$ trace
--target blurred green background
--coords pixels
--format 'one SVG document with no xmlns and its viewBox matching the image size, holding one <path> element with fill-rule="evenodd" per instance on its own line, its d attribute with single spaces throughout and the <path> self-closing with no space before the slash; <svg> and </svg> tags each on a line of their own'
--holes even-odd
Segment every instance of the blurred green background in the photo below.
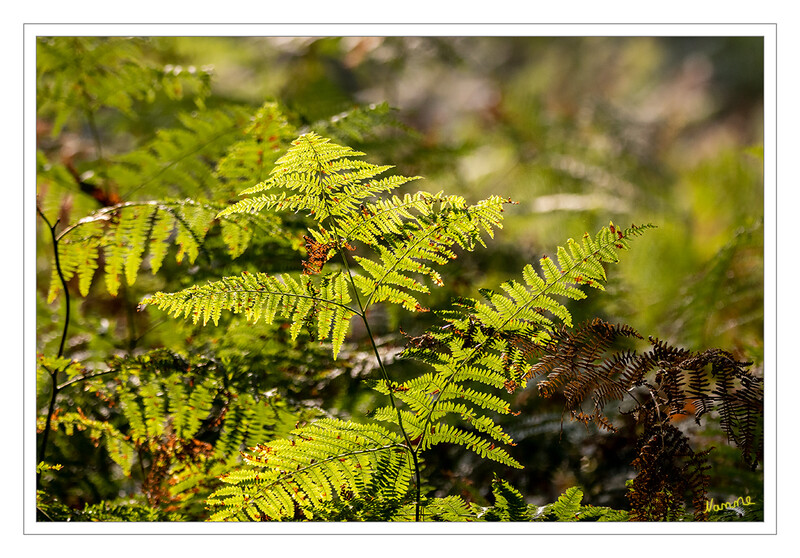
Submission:
<svg viewBox="0 0 800 558">
<path fill-rule="evenodd" d="M 753 362 L 757 372 L 763 363 L 763 39 L 756 37 L 160 37 L 141 40 L 139 54 L 175 74 L 208 75 L 204 106 L 241 105 L 254 110 L 266 100 L 277 100 L 300 132 L 313 128 L 324 135 L 338 116 L 355 108 L 387 105 L 393 122 L 336 139 L 364 152 L 371 162 L 396 165 L 397 173 L 426 177 L 406 187 L 464 195 L 471 203 L 496 193 L 519 202 L 507 209 L 504 228 L 485 250 L 464 254 L 443 272 L 446 286 L 432 293 L 426 305 L 436 309 L 455 295 L 476 296 L 479 288 L 496 286 L 565 242 L 613 221 L 621 225 L 652 223 L 659 227 L 645 234 L 610 272 L 608 288 L 569 308 L 577 322 L 598 316 L 695 351 L 718 346 Z M 91 365 L 109 356 L 164 346 L 183 351 L 213 352 L 264 391 L 276 386 L 298 401 L 312 401 L 343 416 L 358 416 L 376 403 L 358 384 L 367 373 L 355 333 L 348 363 L 331 363 L 327 352 L 291 344 L 279 328 L 246 326 L 234 318 L 203 330 L 158 316 L 132 313 L 138 300 L 157 289 L 174 289 L 241 270 L 300 269 L 295 245 L 274 243 L 256 248 L 235 261 L 191 271 L 167 263 L 157 278 L 144 277 L 115 299 L 95 287 L 87 298 L 72 300 L 76 316 L 66 354 Z M 504 472 L 505 477 L 536 503 L 552 502 L 567 486 L 583 485 L 587 503 L 625 507 L 624 481 L 632 476 L 633 443 L 563 422 L 558 402 L 542 401 L 528 389 L 512 406 L 523 413 L 504 427 L 519 442 L 512 453 L 527 466 L 523 472 Z M 85 121 L 68 119 L 59 135 L 50 134 L 57 116 L 47 111 L 47 98 L 39 97 L 40 148 L 56 161 L 68 151 L 79 172 L 98 171 L 98 162 L 142 144 L 158 129 L 177 125 L 176 113 L 193 110 L 190 94 L 157 98 L 134 108 L 134 116 L 106 109 L 96 112 L 104 153 L 98 154 Z M 709 430 L 686 426 L 718 449 L 712 452 L 712 495 L 719 501 L 761 492 L 761 472 L 749 473 L 712 424 Z M 456 450 L 431 456 L 428 465 L 440 475 L 436 490 L 485 498 L 492 467 Z M 74 464 L 75 476 L 59 485 L 72 502 L 96 501 L 117 491 L 101 458 L 81 470 L 76 450 L 65 443 L 51 461 Z M 50 239 L 40 224 L 38 243 L 38 351 L 53 353 L 64 322 L 60 302 L 45 304 L 50 274 Z M 418 335 L 427 324 L 400 312 L 372 315 L 386 350 L 402 344 L 396 328 Z M 70 207 L 74 221 L 93 208 L 76 200 Z M 82 395 L 65 394 L 65 405 L 80 405 Z M 406 363 L 394 362 L 389 372 L 403 377 Z M 47 401 L 47 380 L 40 382 L 40 402 Z M 50 203 L 63 212 L 63 198 Z M 147 200 L 146 188 L 135 195 Z"/>
</svg>

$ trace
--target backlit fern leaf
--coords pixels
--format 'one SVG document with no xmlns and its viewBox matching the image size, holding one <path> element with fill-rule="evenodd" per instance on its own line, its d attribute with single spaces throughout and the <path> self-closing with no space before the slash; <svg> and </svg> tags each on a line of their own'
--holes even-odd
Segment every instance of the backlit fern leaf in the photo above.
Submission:
<svg viewBox="0 0 800 558">
<path fill-rule="evenodd" d="M 259 183 L 265 179 L 269 168 L 273 165 L 278 153 L 282 148 L 282 144 L 293 134 L 293 130 L 275 102 L 267 102 L 257 110 L 244 130 L 245 138 L 232 145 L 216 166 L 216 177 L 226 185 L 226 191 L 235 192 L 254 183 Z"/>
<path fill-rule="evenodd" d="M 87 296 L 102 253 L 107 289 L 111 295 L 117 295 L 123 274 L 128 285 L 133 285 L 145 261 L 145 250 L 149 256 L 149 266 L 153 275 L 159 270 L 170 245 L 175 244 L 178 248 L 175 258 L 179 264 L 185 258 L 192 264 L 200 253 L 204 241 L 210 230 L 217 222 L 221 223 L 223 239 L 232 258 L 239 256 L 254 238 L 272 236 L 278 234 L 277 221 L 273 216 L 233 215 L 217 219 L 220 205 L 188 201 L 164 201 L 129 202 L 98 210 L 64 230 L 58 238 L 60 264 L 65 280 L 69 281 L 76 274 L 79 278 L 80 295 Z M 55 265 L 47 301 L 52 302 L 60 292 L 61 286 Z"/>
<path fill-rule="evenodd" d="M 424 450 L 438 443 L 456 443 L 510 466 L 521 466 L 490 439 L 506 444 L 514 443 L 495 423 L 492 416 L 512 413 L 509 404 L 490 391 L 504 389 L 511 393 L 524 382 L 530 369 L 529 359 L 533 349 L 553 333 L 554 319 L 571 324 L 571 317 L 565 306 L 555 300 L 555 295 L 579 300 L 586 295 L 578 288 L 583 284 L 601 288 L 605 273 L 601 264 L 616 261 L 616 251 L 626 247 L 629 239 L 649 227 L 632 227 L 624 231 L 611 224 L 592 237 L 586 235 L 582 243 L 568 242 L 569 252 L 562 248 L 558 250 L 558 264 L 546 257 L 541 260 L 542 274 L 537 274 L 531 265 L 522 270 L 525 283 L 509 282 L 500 286 L 506 294 L 484 291 L 488 304 L 465 298 L 455 300 L 453 310 L 439 313 L 447 324 L 410 341 L 401 356 L 426 362 L 436 371 L 394 386 L 378 383 L 375 388 L 385 392 L 391 389 L 413 414 L 413 420 L 404 421 L 411 425 L 410 437 L 419 436 L 418 447 Z M 455 417 L 470 430 L 454 427 L 448 421 Z M 489 435 L 489 440 L 478 435 Z"/>
<path fill-rule="evenodd" d="M 554 503 L 540 508 L 532 520 L 537 521 L 556 521 L 565 522 L 588 521 L 608 522 L 629 521 L 629 513 L 623 510 L 616 510 L 606 507 L 586 505 L 582 504 L 584 493 L 579 487 L 570 487 Z"/>
<path fill-rule="evenodd" d="M 104 240 L 102 223 L 89 223 L 81 232 L 80 236 L 75 242 L 59 244 L 59 261 L 64 280 L 68 281 L 77 274 L 79 280 L 79 291 L 83 297 L 88 294 L 95 273 L 99 266 L 98 261 Z M 56 299 L 61 291 L 61 284 L 58 274 L 58 266 L 52 265 L 47 301 L 51 303 Z"/>
<path fill-rule="evenodd" d="M 266 180 L 240 193 L 244 195 L 268 191 L 273 193 L 243 200 L 226 208 L 220 215 L 241 212 L 258 212 L 265 208 L 308 212 L 320 223 L 330 217 L 336 218 L 357 211 L 360 203 L 383 192 L 391 191 L 400 185 L 416 178 L 396 176 L 373 180 L 371 179 L 393 167 L 379 166 L 349 157 L 358 157 L 364 153 L 332 143 L 327 139 L 311 132 L 293 140 L 291 149 L 276 161 L 276 165 Z"/>
<path fill-rule="evenodd" d="M 465 501 L 461 496 L 448 496 L 441 498 L 431 498 L 425 502 L 420 511 L 420 521 L 448 522 L 465 521 L 469 522 L 474 521 L 481 521 L 479 508 L 475 504 Z M 399 509 L 392 519 L 395 521 L 414 521 L 416 516 L 414 505 L 409 504 Z"/>
<path fill-rule="evenodd" d="M 532 519 L 531 506 L 527 505 L 524 500 L 522 494 L 507 482 L 501 479 L 495 478 L 492 483 L 492 490 L 495 500 L 495 504 L 492 510 L 483 517 L 488 521 L 529 521 Z"/>
<path fill-rule="evenodd" d="M 221 479 L 228 485 L 214 492 L 208 500 L 208 505 L 223 507 L 212 516 L 211 520 L 277 520 L 311 516 L 310 508 L 323 505 L 335 499 L 365 497 L 365 491 L 374 481 L 389 482 L 392 493 L 402 493 L 407 490 L 411 475 L 410 461 L 397 436 L 375 425 L 361 425 L 334 419 L 323 419 L 292 431 L 290 438 L 259 445 L 245 454 L 245 461 L 250 467 L 233 471 Z"/>
<path fill-rule="evenodd" d="M 200 322 L 204 325 L 210 320 L 217 323 L 223 311 L 245 314 L 248 320 L 255 323 L 262 319 L 271 324 L 277 317 L 293 322 L 290 332 L 293 339 L 297 338 L 306 320 L 316 321 L 319 340 L 332 339 L 334 346 L 334 355 L 338 354 L 351 317 L 356 313 L 346 305 L 351 301 L 347 285 L 340 273 L 323 278 L 324 294 L 316 288 L 310 276 L 302 275 L 297 278 L 289 274 L 271 276 L 261 273 L 252 274 L 245 272 L 239 277 L 230 277 L 203 285 L 197 285 L 176 293 L 157 293 L 142 301 L 142 305 L 152 305 L 175 316 L 191 317 L 194 323 Z"/>
<path fill-rule="evenodd" d="M 552 510 L 555 515 L 557 521 L 576 521 L 581 507 L 581 503 L 583 496 L 583 492 L 577 487 L 571 487 L 562 494 L 552 506 Z"/>
<path fill-rule="evenodd" d="M 437 285 L 444 284 L 440 275 L 431 265 L 442 265 L 457 257 L 454 247 L 472 251 L 477 244 L 485 245 L 482 236 L 483 232 L 493 236 L 493 229 L 501 226 L 503 206 L 508 201 L 496 195 L 469 207 L 463 198 L 430 196 L 423 198 L 425 203 L 437 202 L 435 212 L 432 205 L 422 207 L 426 212 L 404 222 L 397 234 L 384 229 L 382 240 L 386 245 L 377 244 L 374 248 L 379 254 L 378 261 L 362 257 L 354 258 L 367 274 L 354 277 L 356 284 L 366 299 L 365 308 L 374 302 L 387 301 L 401 305 L 410 311 L 419 310 L 419 301 L 407 291 L 429 293 L 429 288 L 412 276 L 428 276 Z M 400 205 L 408 205 L 408 198 Z M 351 231 L 359 231 L 356 225 Z M 370 240 L 362 237 L 358 240 Z"/>
</svg>

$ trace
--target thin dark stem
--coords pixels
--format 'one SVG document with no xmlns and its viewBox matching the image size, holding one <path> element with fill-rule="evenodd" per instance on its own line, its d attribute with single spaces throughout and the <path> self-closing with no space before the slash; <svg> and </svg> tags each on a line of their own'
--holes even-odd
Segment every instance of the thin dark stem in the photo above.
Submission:
<svg viewBox="0 0 800 558">
<path fill-rule="evenodd" d="M 48 227 L 53 241 L 54 257 L 54 263 L 63 288 L 65 300 L 65 319 L 57 357 L 60 358 L 63 356 L 65 343 L 67 336 L 70 319 L 70 298 L 67 283 L 64 277 L 59 258 L 58 243 L 55 232 L 55 229 L 58 224 L 58 220 L 52 225 L 37 204 L 37 211 Z M 52 418 L 55 408 L 56 399 L 59 391 L 59 387 L 57 383 L 58 367 L 52 371 L 46 368 L 44 369 L 49 372 L 52 384 L 52 391 L 44 430 L 39 450 L 38 462 L 42 462 L 45 458 L 51 425 Z M 40 482 L 41 474 L 37 474 L 37 487 Z"/>
<path fill-rule="evenodd" d="M 420 504 L 421 478 L 418 460 L 417 451 L 414 447 L 404 427 L 402 417 L 401 411 L 394 398 L 390 379 L 381 358 L 376 344 L 367 318 L 366 313 L 355 285 L 353 281 L 346 255 L 340 250 L 345 269 L 352 285 L 358 306 L 360 310 L 359 315 L 363 322 L 382 375 L 384 380 L 387 384 L 388 392 L 391 404 L 395 408 L 398 419 L 398 425 L 404 438 L 412 457 L 414 464 L 416 491 L 415 521 L 419 521 L 420 511 Z"/>
<path fill-rule="evenodd" d="M 37 211 L 48 227 L 50 231 L 53 242 L 54 250 L 54 260 L 57 272 L 61 282 L 65 299 L 65 318 L 64 325 L 58 353 L 59 358 L 63 355 L 64 347 L 70 320 L 70 297 L 68 287 L 61 268 L 58 247 L 58 241 L 55 233 L 55 229 L 58 224 L 58 219 L 52 226 L 37 204 Z"/>
<path fill-rule="evenodd" d="M 51 396 L 46 419 L 45 425 L 39 450 L 39 456 L 36 462 L 40 463 L 44 461 L 51 426 L 52 416 L 54 412 L 56 398 L 59 391 L 57 384 L 57 379 L 58 369 L 51 371 L 49 369 L 45 368 L 50 375 L 52 386 Z M 41 473 L 37 473 L 37 486 L 40 484 Z"/>
</svg>

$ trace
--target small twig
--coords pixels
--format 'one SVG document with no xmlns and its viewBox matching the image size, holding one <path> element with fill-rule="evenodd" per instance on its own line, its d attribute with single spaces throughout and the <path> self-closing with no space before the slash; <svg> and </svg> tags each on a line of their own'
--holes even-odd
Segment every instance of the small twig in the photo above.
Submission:
<svg viewBox="0 0 800 558">
<path fill-rule="evenodd" d="M 84 375 L 76 377 L 70 380 L 59 385 L 57 389 L 60 391 L 69 386 L 75 383 L 82 381 L 87 380 L 114 372 L 114 370 L 105 370 L 107 371 L 98 372 Z"/>
</svg>

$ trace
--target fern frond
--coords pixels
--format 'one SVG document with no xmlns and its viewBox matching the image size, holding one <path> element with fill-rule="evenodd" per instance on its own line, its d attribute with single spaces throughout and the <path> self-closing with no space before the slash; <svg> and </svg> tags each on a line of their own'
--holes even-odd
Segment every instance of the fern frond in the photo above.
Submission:
<svg viewBox="0 0 800 558">
<path fill-rule="evenodd" d="M 750 363 L 737 361 L 730 353 L 715 349 L 694 353 L 651 338 L 652 350 L 639 354 L 630 350 L 607 355 L 607 351 L 618 337 L 641 337 L 628 326 L 612 326 L 600 320 L 581 325 L 575 332 L 555 331 L 551 340 L 531 351 L 540 361 L 529 370 L 529 376 L 546 375 L 539 385 L 539 392 L 547 397 L 560 392 L 566 397 L 566 407 L 573 419 L 586 423 L 591 421 L 606 429 L 617 430 L 603 412 L 607 403 L 630 396 L 636 404 L 628 412 L 642 428 L 639 438 L 639 454 L 632 464 L 637 471 L 628 495 L 632 505 L 631 517 L 636 520 L 669 520 L 683 517 L 686 493 L 691 493 L 695 519 L 706 519 L 705 502 L 709 483 L 707 457 L 708 450 L 695 452 L 690 446 L 688 437 L 671 423 L 693 412 L 696 422 L 713 410 L 719 412 L 721 427 L 731 441 L 739 447 L 745 460 L 754 469 L 763 458 L 763 381 L 746 370 Z M 592 413 L 585 413 L 581 407 L 586 399 L 592 400 Z M 634 392 L 638 388 L 647 391 L 641 400 Z"/>
<path fill-rule="evenodd" d="M 440 199 L 439 195 L 422 198 L 423 202 L 431 205 L 416 207 L 427 211 L 404 223 L 397 234 L 390 232 L 389 227 L 397 227 L 397 221 L 384 219 L 383 230 L 370 232 L 367 227 L 359 229 L 371 215 L 352 228 L 348 232 L 367 232 L 359 240 L 371 240 L 370 235 L 381 232 L 386 246 L 378 244 L 373 247 L 379 254 L 379 261 L 357 256 L 356 261 L 367 274 L 354 277 L 356 284 L 366 299 L 365 308 L 375 302 L 387 301 L 401 305 L 410 311 L 419 310 L 419 302 L 406 291 L 410 290 L 425 293 L 429 292 L 429 288 L 410 275 L 428 276 L 436 285 L 443 285 L 442 276 L 430 266 L 442 265 L 457 257 L 454 247 L 472 251 L 477 243 L 485 246 L 482 236 L 483 232 L 493 236 L 493 229 L 501 227 L 503 206 L 508 201 L 496 195 L 469 207 L 463 198 L 453 196 Z M 432 211 L 432 201 L 438 201 L 436 212 Z M 407 198 L 401 205 L 408 205 L 411 200 Z M 394 212 L 392 216 L 399 216 L 400 212 Z M 388 207 L 383 209 L 386 216 Z"/>
<path fill-rule="evenodd" d="M 570 314 L 564 305 L 554 300 L 553 295 L 579 300 L 587 296 L 578 288 L 584 284 L 601 290 L 606 277 L 603 263 L 617 263 L 617 250 L 627 250 L 631 238 L 640 235 L 652 225 L 634 226 L 621 231 L 612 223 L 607 227 L 601 228 L 593 239 L 587 232 L 580 243 L 570 239 L 567 244 L 569 251 L 563 247 L 557 249 L 557 263 L 547 256 L 540 259 L 541 275 L 530 265 L 524 267 L 522 275 L 526 285 L 511 281 L 500 286 L 506 293 L 486 292 L 485 296 L 490 304 L 475 303 L 474 314 L 483 324 L 506 332 L 517 331 L 527 331 L 530 327 L 553 326 L 552 316 L 569 327 L 572 323 Z"/>
<path fill-rule="evenodd" d="M 211 520 L 272 520 L 295 519 L 297 509 L 302 517 L 311 517 L 310 507 L 320 506 L 337 498 L 363 497 L 367 488 L 380 479 L 382 484 L 391 481 L 391 491 L 396 494 L 407 490 L 411 475 L 410 459 L 399 438 L 377 425 L 361 425 L 334 419 L 323 419 L 292 431 L 291 437 L 255 447 L 245 455 L 245 461 L 250 467 L 233 471 L 221 479 L 228 485 L 213 493 L 208 500 L 208 505 L 222 507 L 212 516 Z"/>
<path fill-rule="evenodd" d="M 82 296 L 87 296 L 95 273 L 99 266 L 98 260 L 105 241 L 103 226 L 99 223 L 88 223 L 75 242 L 59 243 L 59 260 L 62 273 L 65 281 L 70 281 L 76 274 L 79 278 L 79 291 Z M 47 299 L 47 303 L 52 303 L 60 294 L 62 285 L 58 275 L 58 268 L 54 263 L 51 267 L 51 275 Z"/>
<path fill-rule="evenodd" d="M 611 508 L 587 505 L 582 504 L 584 493 L 579 487 L 570 487 L 555 502 L 539 509 L 533 521 L 553 521 L 570 522 L 583 521 L 616 522 L 629 520 L 629 513 L 623 510 L 615 510 Z"/>
<path fill-rule="evenodd" d="M 125 475 L 129 475 L 136 456 L 136 449 L 129 436 L 125 435 L 110 423 L 89 418 L 79 408 L 77 412 L 71 412 L 54 414 L 51 420 L 51 430 L 57 430 L 60 426 L 69 437 L 76 431 L 85 432 L 95 444 L 103 443 L 112 461 L 119 465 Z M 46 417 L 37 417 L 37 430 L 41 432 L 45 427 Z"/>
<path fill-rule="evenodd" d="M 350 158 L 365 155 L 361 152 L 335 144 L 310 131 L 293 141 L 292 146 L 276 163 L 267 180 L 243 191 L 242 195 L 271 191 L 276 192 L 243 200 L 226 208 L 220 215 L 235 213 L 253 213 L 268 209 L 303 211 L 313 216 L 320 223 L 331 217 L 335 219 L 356 212 L 362 202 L 381 193 L 390 191 L 418 177 L 393 176 L 381 179 L 371 180 L 377 176 L 393 167 L 381 166 Z"/>
<path fill-rule="evenodd" d="M 423 438 L 418 447 L 423 451 L 437 444 L 444 443 L 459 445 L 476 453 L 481 457 L 489 459 L 510 467 L 524 468 L 519 462 L 508 454 L 503 448 L 497 447 L 489 441 L 469 431 L 442 423 L 438 423 L 430 428 L 428 435 Z"/>
<path fill-rule="evenodd" d="M 267 102 L 257 110 L 244 130 L 245 139 L 239 141 L 229 147 L 226 153 L 219 161 L 216 168 L 216 177 L 226 185 L 226 191 L 235 192 L 253 184 L 262 182 L 266 177 L 268 170 L 275 162 L 284 142 L 294 135 L 294 131 L 276 102 Z"/>
<path fill-rule="evenodd" d="M 65 124 L 74 118 L 75 113 L 87 111 L 94 113 L 103 108 L 113 108 L 129 116 L 134 116 L 133 109 L 136 102 L 152 102 L 160 92 L 172 99 L 182 99 L 185 90 L 193 90 L 197 96 L 196 101 L 200 106 L 209 89 L 210 74 L 203 70 L 181 71 L 147 62 L 144 53 L 148 39 L 107 37 L 40 37 L 37 41 L 37 114 L 53 117 L 52 136 L 58 135 Z"/>
<path fill-rule="evenodd" d="M 651 338 L 651 349 L 645 352 L 619 351 L 609 355 L 607 351 L 619 338 L 642 338 L 634 329 L 624 325 L 614 326 L 596 318 L 572 331 L 562 330 L 552 333 L 551 339 L 532 350 L 532 355 L 538 359 L 524 378 L 543 377 L 537 386 L 541 395 L 548 397 L 562 392 L 566 399 L 565 407 L 575 419 L 587 423 L 591 421 L 608 430 L 616 430 L 604 413 L 604 408 L 610 401 L 623 401 L 635 388 L 646 386 L 652 394 L 646 404 L 638 403 L 633 411 L 641 422 L 668 422 L 692 412 L 697 424 L 704 415 L 713 411 L 719 411 L 723 433 L 742 450 L 743 458 L 753 467 L 763 458 L 763 433 L 760 418 L 763 414 L 763 380 L 746 370 L 750 363 L 738 361 L 730 353 L 716 349 L 694 353 Z M 584 413 L 581 407 L 586 399 L 592 400 L 592 413 Z"/>
<path fill-rule="evenodd" d="M 494 422 L 493 415 L 511 413 L 509 404 L 489 390 L 504 388 L 511 393 L 528 378 L 531 368 L 528 362 L 535 347 L 551 335 L 555 319 L 571 324 L 571 317 L 565 306 L 555 300 L 555 295 L 579 300 L 586 295 L 578 287 L 585 285 L 599 287 L 606 274 L 601 264 L 616 261 L 616 250 L 625 249 L 629 238 L 639 235 L 646 227 L 633 227 L 622 232 L 612 224 L 591 237 L 587 234 L 581 244 L 569 241 L 569 250 L 558 249 L 558 265 L 547 257 L 541 259 L 542 275 L 527 265 L 523 271 L 524 284 L 509 281 L 502 286 L 504 293 L 483 291 L 488 303 L 462 298 L 454 301 L 453 310 L 439 313 L 447 324 L 411 341 L 401 356 L 422 361 L 432 366 L 435 372 L 404 383 L 395 388 L 397 397 L 414 413 L 414 424 L 420 435 L 418 447 L 424 449 L 441 442 L 457 443 L 509 465 L 518 466 L 515 460 L 495 450 L 493 442 L 443 422 L 454 415 L 473 430 L 506 444 L 514 443 Z"/>
<path fill-rule="evenodd" d="M 577 487 L 570 487 L 557 500 L 552 506 L 552 510 L 555 515 L 557 521 L 577 521 L 581 507 L 581 503 L 583 496 L 583 492 Z"/>
<path fill-rule="evenodd" d="M 349 327 L 350 318 L 357 313 L 348 306 L 350 299 L 347 282 L 341 273 L 323 276 L 320 290 L 309 275 L 302 275 L 297 278 L 289 274 L 271 276 L 261 273 L 252 274 L 244 272 L 240 277 L 230 277 L 203 285 L 197 285 L 176 293 L 159 292 L 142 301 L 140 307 L 151 305 L 168 312 L 175 317 L 192 318 L 194 324 L 201 321 L 204 326 L 210 319 L 216 325 L 223 311 L 245 314 L 248 320 L 255 323 L 262 319 L 271 324 L 279 317 L 292 321 L 290 332 L 295 340 L 306 320 L 316 322 L 319 341 L 332 339 L 334 355 L 338 354 Z"/>
<path fill-rule="evenodd" d="M 220 205 L 185 200 L 181 201 L 159 201 L 129 202 L 101 209 L 73 224 L 59 235 L 59 257 L 64 278 L 68 281 L 76 274 L 79 278 L 79 289 L 82 296 L 86 296 L 99 265 L 100 254 L 104 255 L 104 268 L 107 291 L 115 296 L 118 292 L 123 274 L 128 285 L 134 284 L 145 261 L 145 250 L 148 250 L 150 271 L 154 274 L 159 270 L 171 243 L 178 247 L 175 258 L 179 264 L 185 258 L 192 264 L 199 255 L 202 245 L 210 229 L 219 221 L 221 225 L 223 238 L 231 257 L 238 257 L 255 238 L 279 235 L 278 223 L 273 216 L 236 215 L 216 219 Z M 47 302 L 55 301 L 60 291 L 61 284 L 57 277 L 58 269 L 54 266 Z"/>
<path fill-rule="evenodd" d="M 425 501 L 420 510 L 420 521 L 448 522 L 463 521 L 470 522 L 484 520 L 480 516 L 481 511 L 475 504 L 465 501 L 461 496 L 448 496 L 440 498 L 432 498 Z M 410 504 L 399 509 L 394 515 L 392 520 L 401 522 L 410 521 L 415 521 L 416 515 L 415 506 Z"/>
<path fill-rule="evenodd" d="M 524 500 L 522 494 L 507 482 L 501 479 L 495 478 L 492 483 L 492 490 L 495 500 L 495 504 L 492 510 L 484 516 L 487 521 L 529 521 L 532 519 L 531 506 L 527 505 Z"/>
<path fill-rule="evenodd" d="M 149 197 L 191 196 L 196 200 L 202 195 L 209 199 L 216 199 L 227 194 L 220 191 L 220 184 L 213 166 L 207 162 L 219 160 L 247 124 L 248 116 L 246 109 L 235 107 L 229 108 L 209 110 L 191 114 L 182 114 L 178 117 L 181 127 L 158 130 L 156 137 L 138 149 L 114 158 L 108 170 L 109 179 L 115 183 L 124 199 L 131 199 L 145 187 Z"/>
</svg>

